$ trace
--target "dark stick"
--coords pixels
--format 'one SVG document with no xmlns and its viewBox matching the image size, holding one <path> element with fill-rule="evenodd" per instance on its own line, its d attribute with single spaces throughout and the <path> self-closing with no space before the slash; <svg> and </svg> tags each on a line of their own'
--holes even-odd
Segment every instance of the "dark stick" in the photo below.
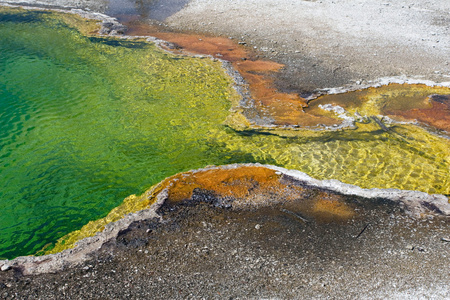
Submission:
<svg viewBox="0 0 450 300">
<path fill-rule="evenodd" d="M 355 238 L 357 238 L 355 239 L 359 238 L 366 229 L 370 224 L 369 222 L 361 231 Z"/>
<path fill-rule="evenodd" d="M 281 210 L 280 208 L 280 211 L 291 215 L 297 218 L 306 223 L 309 223 L 309 220 L 308 220 L 300 215 L 300 214 L 295 213 L 286 209 L 282 208 Z"/>
<path fill-rule="evenodd" d="M 383 131 L 389 131 L 389 128 L 384 125 L 376 116 L 371 116 L 372 119 L 380 126 Z"/>
</svg>

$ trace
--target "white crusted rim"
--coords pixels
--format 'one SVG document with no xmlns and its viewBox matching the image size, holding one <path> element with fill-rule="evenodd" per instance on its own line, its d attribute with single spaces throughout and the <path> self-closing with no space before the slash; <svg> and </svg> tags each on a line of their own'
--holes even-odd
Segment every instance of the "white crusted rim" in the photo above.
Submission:
<svg viewBox="0 0 450 300">
<path fill-rule="evenodd" d="M 406 190 L 392 189 L 364 189 L 354 185 L 343 183 L 337 180 L 318 180 L 302 172 L 295 170 L 289 170 L 284 168 L 271 165 L 253 164 L 233 164 L 221 166 L 211 166 L 191 171 L 190 172 L 196 173 L 214 169 L 228 170 L 243 167 L 250 167 L 255 166 L 264 167 L 276 171 L 278 175 L 284 175 L 289 176 L 299 181 L 307 186 L 316 187 L 333 191 L 346 195 L 353 195 L 371 199 L 378 198 L 387 199 L 399 204 L 412 216 L 420 217 L 420 216 L 437 214 L 446 217 L 450 217 L 450 205 L 447 198 L 443 195 L 435 194 L 431 195 L 423 192 Z M 46 255 L 37 257 L 33 256 L 29 256 L 19 257 L 12 260 L 4 260 L 0 261 L 0 266 L 7 268 L 19 268 L 25 274 L 35 274 L 55 272 L 64 268 L 76 265 L 88 259 L 90 254 L 94 253 L 105 243 L 116 237 L 120 231 L 128 228 L 133 222 L 153 218 L 160 218 L 157 212 L 158 208 L 164 203 L 168 196 L 168 190 L 164 189 L 156 195 L 156 201 L 150 208 L 133 213 L 128 214 L 123 218 L 115 222 L 107 224 L 104 230 L 91 237 L 85 238 L 77 242 L 75 248 L 65 250 L 59 253 Z M 441 213 L 435 212 L 437 208 Z"/>
</svg>

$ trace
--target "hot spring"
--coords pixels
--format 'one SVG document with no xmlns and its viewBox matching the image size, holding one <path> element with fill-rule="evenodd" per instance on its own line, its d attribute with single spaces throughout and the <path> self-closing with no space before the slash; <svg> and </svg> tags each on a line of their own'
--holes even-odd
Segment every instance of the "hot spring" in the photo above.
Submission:
<svg viewBox="0 0 450 300">
<path fill-rule="evenodd" d="M 93 24 L 74 15 L 13 9 L 0 9 L 0 206 L 2 213 L 0 220 L 0 258 L 8 258 L 35 253 L 90 221 L 103 217 L 131 194 L 138 194 L 167 177 L 177 173 L 210 165 L 249 162 L 267 163 L 300 170 L 320 179 L 336 179 L 366 188 L 394 188 L 418 190 L 430 193 L 450 194 L 450 141 L 411 124 L 396 124 L 393 131 L 384 131 L 372 124 L 359 124 L 359 130 L 320 133 L 300 131 L 285 135 L 261 133 L 257 131 L 240 132 L 226 125 L 226 120 L 233 102 L 240 100 L 231 80 L 220 62 L 206 58 L 173 55 L 146 41 L 103 37 L 87 34 Z"/>
</svg>

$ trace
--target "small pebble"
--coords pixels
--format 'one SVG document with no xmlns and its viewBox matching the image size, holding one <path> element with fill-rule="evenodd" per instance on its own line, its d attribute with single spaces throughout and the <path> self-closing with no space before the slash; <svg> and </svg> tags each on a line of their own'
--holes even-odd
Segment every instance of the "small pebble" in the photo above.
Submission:
<svg viewBox="0 0 450 300">
<path fill-rule="evenodd" d="M 7 264 L 6 264 L 1 267 L 1 271 L 7 271 L 11 269 L 11 266 Z"/>
<path fill-rule="evenodd" d="M 261 227 L 261 225 L 260 224 L 256 224 L 255 227 L 255 229 L 259 230 Z"/>
</svg>

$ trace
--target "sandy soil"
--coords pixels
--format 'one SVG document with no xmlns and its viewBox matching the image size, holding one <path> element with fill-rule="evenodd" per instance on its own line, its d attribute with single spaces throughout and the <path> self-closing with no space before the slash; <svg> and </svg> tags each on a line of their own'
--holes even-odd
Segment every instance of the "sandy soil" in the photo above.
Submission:
<svg viewBox="0 0 450 300">
<path fill-rule="evenodd" d="M 0 299 L 270 299 L 448 299 L 450 295 L 448 288 L 450 255 L 448 245 L 439 239 L 443 234 L 443 224 L 436 220 L 417 222 L 404 217 L 391 217 L 388 205 L 365 218 L 346 224 L 332 224 L 304 223 L 289 214 L 284 214 L 275 208 L 255 211 L 230 211 L 204 204 L 193 206 L 184 206 L 165 216 L 165 224 L 149 220 L 133 224 L 130 230 L 121 232 L 117 239 L 104 246 L 91 259 L 80 265 L 52 274 L 43 274 L 35 276 L 23 276 L 18 269 L 0 273 Z M 355 238 L 369 222 L 370 224 L 360 237 Z"/>
</svg>

